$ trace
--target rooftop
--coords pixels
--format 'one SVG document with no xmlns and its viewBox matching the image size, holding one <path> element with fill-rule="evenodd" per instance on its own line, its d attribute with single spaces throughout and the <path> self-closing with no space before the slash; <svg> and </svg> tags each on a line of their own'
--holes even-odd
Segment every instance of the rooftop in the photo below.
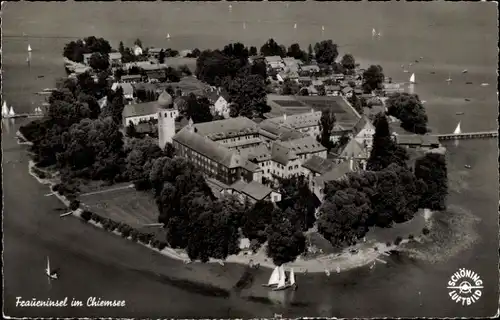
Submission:
<svg viewBox="0 0 500 320">
<path fill-rule="evenodd" d="M 327 172 L 332 169 L 335 165 L 333 161 L 313 155 L 313 156 L 304 163 L 301 165 L 305 168 L 315 173 L 323 174 Z"/>
<path fill-rule="evenodd" d="M 273 118 L 266 120 L 269 121 L 274 122 L 280 125 L 286 125 L 292 128 L 296 129 L 309 127 L 313 126 L 317 126 L 319 121 L 321 117 L 322 111 L 317 111 L 311 110 L 310 112 L 306 113 L 290 115 L 289 116 L 285 115 L 280 117 Z"/>
<path fill-rule="evenodd" d="M 254 133 L 258 133 L 258 129 L 257 125 L 251 120 L 245 117 L 238 117 L 236 118 L 232 118 L 208 122 L 195 124 L 194 127 L 197 133 L 201 135 L 205 136 L 212 140 L 218 140 L 246 135 Z"/>
<path fill-rule="evenodd" d="M 122 115 L 125 118 L 141 116 L 144 116 L 156 114 L 157 110 L 157 101 L 152 101 L 154 102 L 150 102 L 135 104 L 131 104 L 125 105 L 123 110 Z"/>
<path fill-rule="evenodd" d="M 350 158 L 367 159 L 369 156 L 361 144 L 354 139 L 350 139 L 350 140 L 344 147 L 340 152 L 339 155 L 342 158 Z"/>
<path fill-rule="evenodd" d="M 437 137 L 433 135 L 427 135 L 429 134 L 423 135 L 411 134 L 409 135 L 398 135 L 395 137 L 397 145 L 398 144 L 417 145 L 428 146 L 435 145 L 439 145 L 439 141 Z"/>
<path fill-rule="evenodd" d="M 310 136 L 305 136 L 305 137 L 297 139 L 285 141 L 280 141 L 281 145 L 287 147 L 296 154 L 311 153 L 315 153 L 323 151 L 326 151 L 326 148 L 316 141 L 316 139 Z"/>
<path fill-rule="evenodd" d="M 324 185 L 325 182 L 337 180 L 341 178 L 348 173 L 353 171 L 351 167 L 350 161 L 345 161 L 338 164 L 337 164 L 331 169 L 320 176 L 313 179 L 318 185 Z"/>
<path fill-rule="evenodd" d="M 235 190 L 248 196 L 258 201 L 263 199 L 270 194 L 273 190 L 266 186 L 255 181 L 252 181 L 248 183 L 240 180 L 231 185 L 230 187 Z"/>
<path fill-rule="evenodd" d="M 357 135 L 362 129 L 367 127 L 368 128 L 372 130 L 375 130 L 375 128 L 371 122 L 366 115 L 362 115 L 358 122 L 356 124 L 353 129 L 354 133 L 354 135 Z"/>
</svg>

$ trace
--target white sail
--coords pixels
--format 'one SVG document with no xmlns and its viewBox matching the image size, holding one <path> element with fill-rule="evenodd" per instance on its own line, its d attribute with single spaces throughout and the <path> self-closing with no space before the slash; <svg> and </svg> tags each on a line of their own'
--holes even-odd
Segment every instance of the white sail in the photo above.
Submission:
<svg viewBox="0 0 500 320">
<path fill-rule="evenodd" d="M 450 74 L 447 80 L 445 81 L 450 82 L 452 81 L 451 76 Z"/>
<path fill-rule="evenodd" d="M 2 107 L 2 116 L 7 116 L 9 113 L 9 111 L 6 101 L 4 101 Z"/>
<path fill-rule="evenodd" d="M 272 273 L 269 279 L 268 284 L 269 286 L 273 285 L 277 285 L 279 283 L 280 275 L 279 267 L 275 267 L 275 268 Z"/>
<path fill-rule="evenodd" d="M 47 257 L 47 267 L 46 271 L 49 276 L 51 272 L 50 265 L 49 257 Z"/>
<path fill-rule="evenodd" d="M 166 38 L 169 39 L 170 39 L 170 34 L 168 32 Z"/>
<path fill-rule="evenodd" d="M 294 27 L 294 29 L 297 29 L 297 24 L 295 22 Z"/>
<path fill-rule="evenodd" d="M 410 78 L 410 80 L 409 78 L 410 83 L 414 84 L 415 82 L 415 74 L 413 73 Z"/>
<path fill-rule="evenodd" d="M 372 36 L 376 36 L 377 33 L 375 29 L 373 27 L 372 32 Z"/>
<path fill-rule="evenodd" d="M 461 134 L 461 123 L 459 122 L 455 130 L 454 129 L 454 134 Z"/>
<path fill-rule="evenodd" d="M 286 277 L 285 272 L 282 265 L 281 267 L 280 265 L 279 270 L 279 277 L 278 288 L 281 288 L 285 286 L 286 284 Z"/>
<path fill-rule="evenodd" d="M 32 50 L 31 46 L 28 44 L 28 50 L 27 48 L 28 52 L 29 52 L 33 51 Z"/>
<path fill-rule="evenodd" d="M 322 31 L 325 31 L 325 27 L 323 25 L 322 27 Z"/>
<path fill-rule="evenodd" d="M 15 113 L 13 108 L 11 105 L 9 112 L 9 116 L 15 116 Z"/>
<path fill-rule="evenodd" d="M 243 29 L 246 30 L 246 23 L 244 21 L 243 25 Z"/>
<path fill-rule="evenodd" d="M 293 268 L 291 268 L 290 274 L 289 278 L 290 276 L 290 285 L 294 285 L 295 283 L 295 276 Z"/>
</svg>

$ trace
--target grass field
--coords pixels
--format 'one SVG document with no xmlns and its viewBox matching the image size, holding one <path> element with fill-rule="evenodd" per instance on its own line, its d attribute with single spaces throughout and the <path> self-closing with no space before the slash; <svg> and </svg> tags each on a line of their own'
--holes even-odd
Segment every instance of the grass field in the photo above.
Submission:
<svg viewBox="0 0 500 320">
<path fill-rule="evenodd" d="M 115 190 L 116 186 L 112 186 L 106 191 L 80 196 L 80 200 L 86 209 L 103 217 L 108 218 L 116 222 L 123 222 L 134 228 L 142 227 L 146 224 L 158 223 L 158 210 L 154 200 L 153 196 L 145 192 L 141 192 L 137 191 L 132 188 Z"/>
</svg>

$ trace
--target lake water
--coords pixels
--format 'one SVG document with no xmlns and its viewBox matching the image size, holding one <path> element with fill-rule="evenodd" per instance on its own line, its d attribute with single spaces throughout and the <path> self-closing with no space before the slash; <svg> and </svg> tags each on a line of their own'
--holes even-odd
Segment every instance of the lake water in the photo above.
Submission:
<svg viewBox="0 0 500 320">
<path fill-rule="evenodd" d="M 498 144 L 496 139 L 460 141 L 458 145 L 447 143 L 450 186 L 449 213 L 454 215 L 460 230 L 454 230 L 455 237 L 418 249 L 413 255 L 390 258 L 386 265 L 379 264 L 372 270 L 362 268 L 327 278 L 323 275 L 299 276 L 300 289 L 294 293 L 268 293 L 259 286 L 268 276 L 268 271 L 261 271 L 252 287 L 243 291 L 241 296 L 221 297 L 164 280 L 165 276 L 184 275 L 186 267 L 105 232 L 82 224 L 76 219 L 59 219 L 56 209 L 63 207 L 55 198 L 43 196 L 48 190 L 27 174 L 27 156 L 12 138 L 18 123 L 2 122 L 4 189 L 4 236 L 5 314 L 15 316 L 208 317 L 271 317 L 275 311 L 286 317 L 310 316 L 363 317 L 385 316 L 392 317 L 465 317 L 494 315 L 498 306 Z M 303 47 L 322 39 L 332 39 L 340 45 L 341 54 L 350 52 L 360 61 L 381 64 L 388 75 L 403 83 L 414 72 L 418 81 L 413 89 L 426 103 L 431 127 L 437 132 L 450 133 L 461 120 L 463 131 L 495 130 L 498 111 L 496 89 L 497 47 L 497 9 L 495 5 L 484 3 L 290 3 L 288 8 L 282 3 L 233 3 L 231 13 L 225 3 L 67 3 L 9 3 L 3 6 L 3 96 L 19 112 L 30 112 L 39 101 L 33 93 L 47 87 L 53 87 L 55 78 L 63 75 L 62 47 L 72 39 L 92 35 L 105 37 L 116 47 L 120 39 L 130 46 L 137 37 L 147 46 L 170 46 L 177 49 L 219 47 L 233 40 L 260 47 L 270 37 L 286 45 L 298 41 Z M 450 276 L 460 268 L 468 268 L 480 274 L 485 286 L 480 300 L 471 306 L 463 307 L 451 301 L 446 286 Z M 57 299 L 68 296 L 83 300 L 93 296 L 108 300 L 126 300 L 126 308 L 15 308 L 15 296 Z M 47 255 L 62 268 L 62 279 L 50 285 L 41 273 Z M 410 73 L 404 73 L 401 64 L 407 64 L 422 56 L 422 61 L 410 67 Z M 242 268 L 227 265 L 223 271 L 235 276 Z M 33 49 L 30 69 L 26 63 L 28 43 Z M 372 28 L 379 30 L 383 35 L 376 40 L 371 37 Z M 218 267 L 211 266 L 206 277 L 213 277 Z M 447 76 L 453 77 L 453 84 L 445 83 Z M 463 169 L 465 164 L 471 164 L 472 170 Z M 172 40 L 164 39 L 168 32 Z M 480 83 L 491 84 L 483 88 Z"/>
</svg>

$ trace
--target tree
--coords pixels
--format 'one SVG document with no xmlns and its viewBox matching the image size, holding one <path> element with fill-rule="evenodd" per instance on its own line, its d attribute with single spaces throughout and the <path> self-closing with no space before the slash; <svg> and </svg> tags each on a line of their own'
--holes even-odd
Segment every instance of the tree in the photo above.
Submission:
<svg viewBox="0 0 500 320">
<path fill-rule="evenodd" d="M 383 68 L 379 65 L 371 65 L 369 68 L 364 71 L 363 76 L 363 88 L 365 92 L 369 93 L 373 91 L 373 90 L 380 89 L 382 84 L 384 81 L 385 77 L 383 73 Z"/>
<path fill-rule="evenodd" d="M 307 59 L 308 57 L 308 62 L 310 62 L 314 57 L 314 53 L 313 48 L 311 44 L 309 44 L 308 48 Z"/>
<path fill-rule="evenodd" d="M 390 136 L 389 126 L 385 115 L 379 114 L 375 121 L 376 129 L 373 138 L 373 146 L 367 164 L 367 170 L 380 171 L 387 167 L 392 163 L 394 163 L 402 167 L 406 167 L 406 161 L 408 160 L 408 156 L 406 150 L 396 144 Z"/>
<path fill-rule="evenodd" d="M 123 94 L 123 89 L 119 86 L 114 93 L 107 99 L 112 101 L 105 106 L 101 115 L 102 118 L 111 117 L 116 124 L 120 125 L 122 122 L 122 116 L 125 105 L 125 100 Z"/>
<path fill-rule="evenodd" d="M 366 100 L 363 98 L 355 94 L 352 95 L 352 96 L 348 98 L 349 103 L 350 103 L 357 112 L 361 115 L 364 113 L 364 108 L 366 105 Z"/>
<path fill-rule="evenodd" d="M 133 138 L 137 136 L 137 132 L 134 123 L 130 123 L 126 128 L 126 134 L 128 137 Z"/>
<path fill-rule="evenodd" d="M 280 180 L 280 192 L 282 195 L 282 200 L 279 204 L 283 211 L 292 210 L 286 215 L 293 227 L 298 231 L 305 231 L 312 227 L 316 219 L 315 216 L 315 212 L 318 204 L 316 196 L 311 191 L 309 188 L 308 182 L 303 176 L 288 178 Z"/>
<path fill-rule="evenodd" d="M 398 118 L 401 122 L 401 127 L 408 131 L 419 134 L 424 134 L 428 132 L 427 126 L 428 118 L 422 103 L 417 95 L 405 93 L 395 93 L 389 97 L 386 103 L 388 107 L 388 114 Z"/>
<path fill-rule="evenodd" d="M 122 41 L 120 41 L 119 44 L 118 52 L 123 55 L 125 51 L 125 49 L 124 45 Z"/>
<path fill-rule="evenodd" d="M 168 81 L 173 82 L 179 82 L 181 78 L 181 76 L 180 72 L 175 69 L 171 67 L 167 67 L 165 70 L 165 77 Z"/>
<path fill-rule="evenodd" d="M 296 230 L 285 216 L 291 214 L 292 209 L 287 209 L 284 215 L 281 213 L 273 212 L 274 215 L 279 214 L 280 216 L 280 221 L 271 225 L 268 229 L 268 235 L 267 239 L 268 243 L 267 248 L 267 255 L 272 258 L 275 265 L 279 266 L 285 263 L 292 262 L 296 259 L 296 257 L 305 251 L 306 245 L 305 237 L 302 232 Z"/>
<path fill-rule="evenodd" d="M 446 210 L 446 199 L 448 192 L 448 184 L 446 159 L 444 155 L 436 153 L 428 153 L 415 161 L 415 176 L 423 181 L 427 187 L 425 190 L 421 190 L 421 195 L 419 207 L 434 210 Z"/>
<path fill-rule="evenodd" d="M 261 47 L 260 51 L 261 55 L 266 56 L 276 56 L 285 57 L 286 55 L 286 49 L 275 42 L 275 40 L 271 38 Z"/>
<path fill-rule="evenodd" d="M 256 239 L 260 244 L 264 243 L 267 239 L 267 235 L 265 231 L 267 226 L 271 223 L 274 206 L 271 202 L 267 201 L 257 201 L 246 213 L 242 222 L 242 231 L 244 236 L 251 240 Z"/>
<path fill-rule="evenodd" d="M 294 43 L 288 48 L 287 55 L 288 57 L 292 57 L 300 60 L 305 61 L 307 57 L 307 54 L 303 51 L 301 49 L 299 44 L 298 43 Z"/>
<path fill-rule="evenodd" d="M 321 132 L 319 141 L 323 146 L 329 150 L 332 146 L 331 139 L 330 141 L 331 133 L 332 131 L 336 120 L 334 114 L 329 110 L 331 109 L 327 109 L 322 111 L 322 114 L 319 123 L 320 128 Z"/>
<path fill-rule="evenodd" d="M 365 235 L 368 230 L 368 221 L 371 214 L 370 200 L 364 192 L 348 187 L 348 188 L 336 191 L 333 195 L 329 196 L 324 202 L 319 211 L 318 226 L 318 232 L 324 236 L 334 247 L 339 248 L 350 245 L 354 245 L 357 241 Z"/>
<path fill-rule="evenodd" d="M 193 93 L 190 93 L 186 100 L 187 104 L 186 117 L 192 119 L 194 123 L 209 122 L 213 119 L 212 115 L 210 111 L 210 103 L 206 97 L 200 98 L 196 97 Z"/>
<path fill-rule="evenodd" d="M 294 95 L 298 93 L 300 89 L 299 85 L 296 82 L 289 79 L 285 79 L 282 88 L 282 95 Z"/>
<path fill-rule="evenodd" d="M 258 55 L 258 52 L 256 47 L 255 46 L 251 46 L 249 50 L 249 54 L 250 56 L 254 56 Z"/>
<path fill-rule="evenodd" d="M 165 53 L 163 49 L 161 49 L 159 53 L 158 61 L 161 65 L 162 64 L 165 62 Z"/>
<path fill-rule="evenodd" d="M 142 42 L 139 38 L 134 41 L 134 45 L 139 47 L 142 48 Z"/>
<path fill-rule="evenodd" d="M 341 64 L 341 65 L 346 69 L 350 71 L 354 69 L 355 69 L 356 65 L 354 57 L 350 54 L 346 54 L 342 57 Z"/>
<path fill-rule="evenodd" d="M 334 41 L 330 40 L 325 40 L 315 44 L 314 50 L 315 54 L 315 57 L 318 63 L 331 65 L 336 59 L 338 56 L 338 52 L 337 45 L 332 42 Z"/>
<path fill-rule="evenodd" d="M 258 75 L 246 74 L 233 79 L 226 78 L 225 81 L 224 86 L 230 97 L 230 113 L 231 117 L 243 116 L 251 118 L 255 116 L 260 116 L 265 113 L 270 111 L 270 108 L 267 104 L 267 96 L 264 79 Z"/>
<path fill-rule="evenodd" d="M 82 92 L 78 95 L 78 99 L 77 100 L 89 109 L 90 113 L 89 114 L 89 118 L 94 119 L 98 118 L 99 115 L 101 111 L 99 104 L 96 98 L 95 97 Z"/>
</svg>

